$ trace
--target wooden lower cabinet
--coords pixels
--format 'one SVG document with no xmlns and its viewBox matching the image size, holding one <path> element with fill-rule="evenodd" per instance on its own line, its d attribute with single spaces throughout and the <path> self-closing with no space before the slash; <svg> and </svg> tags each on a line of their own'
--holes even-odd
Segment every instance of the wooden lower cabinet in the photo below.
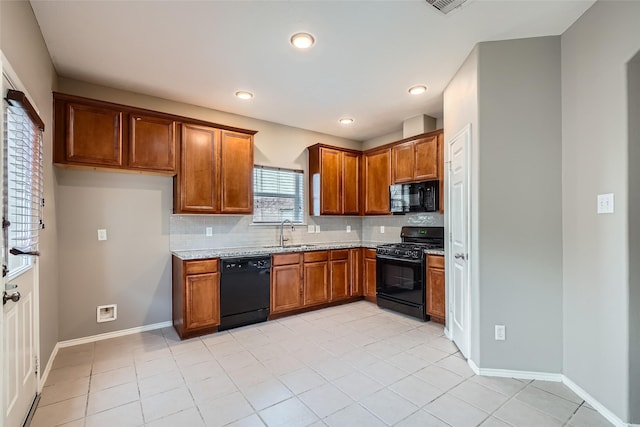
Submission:
<svg viewBox="0 0 640 427">
<path fill-rule="evenodd" d="M 363 248 L 355 248 L 349 250 L 349 259 L 350 281 L 349 296 L 354 297 L 363 296 Z"/>
<path fill-rule="evenodd" d="M 220 276 L 218 259 L 198 260 L 182 260 L 177 257 L 173 256 L 172 262 L 173 272 L 172 290 L 173 294 L 173 324 L 180 337 L 183 338 L 215 331 L 220 322 Z"/>
<path fill-rule="evenodd" d="M 330 276 L 331 288 L 330 301 L 336 301 L 343 300 L 349 297 L 350 289 L 349 249 L 341 249 L 339 250 L 331 250 L 330 255 Z"/>
<path fill-rule="evenodd" d="M 303 275 L 304 279 L 303 294 L 303 302 L 304 306 L 315 305 L 325 303 L 329 301 L 329 270 L 328 251 L 304 252 L 304 270 Z"/>
<path fill-rule="evenodd" d="M 370 299 L 376 297 L 376 250 L 374 249 L 364 248 L 364 261 L 363 276 L 364 296 Z"/>
<path fill-rule="evenodd" d="M 436 255 L 427 255 L 426 290 L 426 309 L 427 315 L 431 316 L 431 320 L 440 323 L 444 324 L 446 317 L 445 292 L 445 273 L 444 256 Z"/>
<path fill-rule="evenodd" d="M 272 260 L 271 285 L 271 294 L 270 313 L 275 314 L 281 313 L 297 309 L 302 307 L 302 256 L 299 252 L 291 254 L 273 255 Z"/>
</svg>

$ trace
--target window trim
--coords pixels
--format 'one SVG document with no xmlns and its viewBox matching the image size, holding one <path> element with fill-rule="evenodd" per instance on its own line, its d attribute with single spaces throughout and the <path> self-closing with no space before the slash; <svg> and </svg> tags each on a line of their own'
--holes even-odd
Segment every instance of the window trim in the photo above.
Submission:
<svg viewBox="0 0 640 427">
<path fill-rule="evenodd" d="M 307 215 L 305 203 L 305 171 L 301 169 L 297 169 L 260 165 L 254 164 L 252 174 L 255 174 L 255 169 L 262 169 L 276 171 L 294 172 L 301 175 L 301 182 L 298 194 L 292 196 L 290 195 L 278 193 L 259 192 L 255 189 L 256 184 L 254 180 L 253 185 L 253 198 L 254 204 L 256 196 L 275 197 L 288 198 L 296 200 L 300 191 L 302 192 L 301 201 L 301 222 L 293 222 L 294 225 L 305 226 L 307 223 Z M 280 225 L 282 221 L 255 221 L 255 205 L 254 208 L 254 212 L 252 216 L 251 226 L 269 226 Z"/>
</svg>

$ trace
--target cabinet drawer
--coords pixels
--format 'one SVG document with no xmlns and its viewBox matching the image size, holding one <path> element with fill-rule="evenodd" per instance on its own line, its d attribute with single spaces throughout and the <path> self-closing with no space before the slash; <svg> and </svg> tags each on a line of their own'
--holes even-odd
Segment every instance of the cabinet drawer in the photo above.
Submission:
<svg viewBox="0 0 640 427">
<path fill-rule="evenodd" d="M 428 255 L 427 258 L 427 264 L 428 268 L 440 268 L 444 269 L 445 268 L 444 261 L 444 256 L 438 255 Z"/>
<path fill-rule="evenodd" d="M 364 253 L 365 258 L 371 258 L 375 259 L 376 257 L 376 251 L 375 249 L 365 248 Z"/>
<path fill-rule="evenodd" d="M 288 254 L 280 254 L 272 256 L 272 265 L 275 266 L 283 265 L 298 264 L 300 261 L 300 253 L 290 253 Z"/>
<path fill-rule="evenodd" d="M 185 261 L 185 274 L 189 275 L 194 274 L 213 273 L 218 272 L 219 266 L 219 259 L 208 259 L 210 260 L 192 261 Z"/>
<path fill-rule="evenodd" d="M 331 250 L 331 260 L 343 260 L 348 259 L 349 253 L 349 249 L 340 249 L 338 250 Z"/>
<path fill-rule="evenodd" d="M 305 252 L 304 255 L 304 262 L 314 262 L 327 261 L 329 256 L 329 255 L 328 251 L 313 251 L 311 252 Z"/>
</svg>

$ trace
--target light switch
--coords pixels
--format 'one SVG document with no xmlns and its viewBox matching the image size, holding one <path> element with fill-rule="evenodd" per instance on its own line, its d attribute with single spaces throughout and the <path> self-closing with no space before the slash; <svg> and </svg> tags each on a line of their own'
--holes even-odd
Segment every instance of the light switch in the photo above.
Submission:
<svg viewBox="0 0 640 427">
<path fill-rule="evenodd" d="M 351 227 L 352 226 L 348 225 L 346 227 L 346 232 L 349 233 L 351 232 Z"/>
<path fill-rule="evenodd" d="M 380 226 L 380 233 L 383 234 L 385 233 L 385 226 Z"/>
<path fill-rule="evenodd" d="M 97 230 L 98 240 L 101 241 L 106 241 L 107 239 L 107 230 L 105 229 L 99 229 Z"/>
<path fill-rule="evenodd" d="M 211 227 L 206 227 L 206 237 L 212 237 L 213 235 L 213 228 Z"/>
<path fill-rule="evenodd" d="M 320 225 L 316 225 L 315 228 L 315 233 L 320 233 Z"/>
<path fill-rule="evenodd" d="M 315 226 L 313 225 L 308 225 L 308 233 L 315 233 Z"/>
<path fill-rule="evenodd" d="M 597 197 L 597 213 L 599 214 L 610 213 L 614 213 L 614 193 L 608 193 L 606 194 L 599 194 Z"/>
</svg>

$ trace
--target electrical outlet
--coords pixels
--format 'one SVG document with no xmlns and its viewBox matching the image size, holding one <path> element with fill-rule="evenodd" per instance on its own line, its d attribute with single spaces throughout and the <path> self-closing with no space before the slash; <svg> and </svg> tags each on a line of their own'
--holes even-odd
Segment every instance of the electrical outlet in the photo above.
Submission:
<svg viewBox="0 0 640 427">
<path fill-rule="evenodd" d="M 213 228 L 211 227 L 206 227 L 206 237 L 212 237 L 213 235 Z"/>
<path fill-rule="evenodd" d="M 608 193 L 606 194 L 601 194 L 597 195 L 597 213 L 599 214 L 610 213 L 614 213 L 614 193 Z"/>
<path fill-rule="evenodd" d="M 315 233 L 315 226 L 313 225 L 308 225 L 308 233 Z"/>
<path fill-rule="evenodd" d="M 348 225 L 346 227 L 346 232 L 349 233 L 351 232 L 351 227 L 352 226 Z"/>
<path fill-rule="evenodd" d="M 495 325 L 495 340 L 502 341 L 506 340 L 506 330 L 505 325 Z"/>
<path fill-rule="evenodd" d="M 380 233 L 383 234 L 385 233 L 385 226 L 380 226 Z"/>
<path fill-rule="evenodd" d="M 98 229 L 97 232 L 97 237 L 99 241 L 106 241 L 107 239 L 107 230 L 105 229 Z"/>
<path fill-rule="evenodd" d="M 320 233 L 320 225 L 316 225 L 315 228 L 315 233 Z"/>
</svg>

